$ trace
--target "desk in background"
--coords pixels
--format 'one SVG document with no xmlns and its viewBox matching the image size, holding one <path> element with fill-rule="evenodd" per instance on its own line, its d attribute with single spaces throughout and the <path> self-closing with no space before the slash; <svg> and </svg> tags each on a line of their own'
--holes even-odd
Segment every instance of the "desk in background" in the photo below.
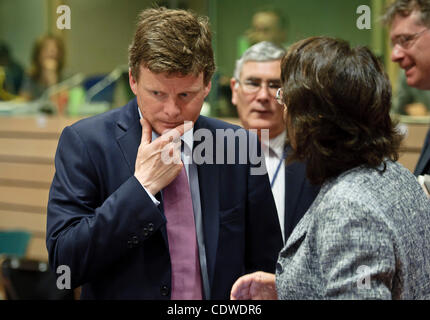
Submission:
<svg viewBox="0 0 430 320">
<path fill-rule="evenodd" d="M 427 133 L 429 129 L 430 121 L 430 117 L 428 116 L 423 117 L 401 116 L 396 116 L 396 120 L 399 121 L 399 127 L 401 132 L 405 134 L 405 138 L 401 146 L 400 151 L 400 155 L 399 162 L 407 168 L 412 172 L 413 172 L 418 161 L 424 142 Z"/>
<path fill-rule="evenodd" d="M 0 117 L 0 230 L 22 229 L 31 232 L 32 236 L 26 257 L 37 260 L 48 261 L 48 256 L 45 242 L 46 226 L 46 210 L 50 185 L 55 171 L 54 164 L 55 153 L 59 137 L 64 127 L 77 121 L 77 118 L 48 117 L 44 116 L 21 116 L 19 117 Z M 429 119 L 414 119 L 410 117 L 400 117 L 402 128 L 407 130 L 407 135 L 401 150 L 401 156 L 399 162 L 412 171 L 417 163 L 428 127 Z M 239 124 L 238 119 L 223 119 L 232 123 Z"/>
<path fill-rule="evenodd" d="M 26 257 L 32 259 L 47 261 L 48 257 L 45 241 L 46 227 L 46 209 L 50 185 L 55 171 L 54 164 L 54 157 L 59 137 L 63 128 L 77 121 L 77 119 L 41 116 L 21 117 L 0 117 L 0 230 L 9 230 L 18 229 L 30 231 L 32 235 Z"/>
</svg>

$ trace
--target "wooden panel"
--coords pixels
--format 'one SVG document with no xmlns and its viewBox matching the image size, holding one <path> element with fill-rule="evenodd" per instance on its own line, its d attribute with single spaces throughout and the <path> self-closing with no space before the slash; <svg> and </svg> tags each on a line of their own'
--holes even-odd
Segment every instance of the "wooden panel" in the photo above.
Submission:
<svg viewBox="0 0 430 320">
<path fill-rule="evenodd" d="M 36 181 L 40 182 L 51 183 L 55 172 L 55 169 L 53 165 L 34 164 L 22 163 L 0 163 L 0 179 L 8 180 L 31 181 Z"/>
<path fill-rule="evenodd" d="M 58 135 L 62 130 L 65 126 L 70 125 L 79 120 L 79 118 L 66 118 L 60 117 L 38 116 L 33 117 L 0 117 L 0 136 L 2 132 L 20 132 L 45 133 L 54 134 Z"/>
<path fill-rule="evenodd" d="M 47 261 L 48 257 L 45 240 L 46 228 L 46 209 L 50 184 L 55 173 L 54 158 L 59 136 L 64 127 L 77 121 L 79 119 L 71 119 L 41 116 L 43 117 L 0 117 L 0 229 L 9 230 L 18 229 L 30 231 L 32 235 L 26 257 L 32 259 Z"/>
<path fill-rule="evenodd" d="M 24 205 L 46 208 L 49 193 L 49 189 L 41 189 L 23 188 L 4 186 L 0 186 L 0 209 L 5 209 L 6 204 L 26 204 Z"/>
<path fill-rule="evenodd" d="M 407 130 L 407 135 L 404 141 L 403 146 L 407 148 L 417 149 L 421 150 L 422 147 L 428 130 L 429 130 L 429 126 L 428 125 L 418 124 L 402 124 Z"/>
<path fill-rule="evenodd" d="M 413 173 L 416 165 L 418 161 L 420 154 L 421 153 L 413 152 L 401 152 L 400 155 L 398 162 L 400 163 L 408 169 Z"/>
<path fill-rule="evenodd" d="M 17 229 L 24 230 L 38 235 L 42 235 L 46 233 L 46 214 L 42 214 L 23 212 L 17 211 L 1 210 L 0 208 L 0 229 L 4 230 L 10 229 L 8 230 Z"/>
<path fill-rule="evenodd" d="M 44 139 L 46 140 L 27 139 L 1 138 L 0 139 L 0 156 L 11 156 L 26 157 L 30 158 L 34 157 L 39 158 L 44 158 L 53 160 L 54 158 L 58 142 L 57 140 L 52 140 Z"/>
<path fill-rule="evenodd" d="M 29 245 L 27 249 L 26 257 L 30 259 L 33 259 L 47 262 L 48 260 L 48 254 L 46 246 L 46 242 L 45 237 L 35 237 L 33 236 L 30 241 Z"/>
</svg>

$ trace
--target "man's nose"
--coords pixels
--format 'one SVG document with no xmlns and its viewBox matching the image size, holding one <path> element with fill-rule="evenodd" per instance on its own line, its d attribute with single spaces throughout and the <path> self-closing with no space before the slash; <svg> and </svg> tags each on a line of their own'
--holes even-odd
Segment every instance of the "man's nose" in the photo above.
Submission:
<svg viewBox="0 0 430 320">
<path fill-rule="evenodd" d="M 391 55 L 391 60 L 394 62 L 401 62 L 399 61 L 405 57 L 403 49 L 399 46 L 399 45 L 395 45 L 392 50 Z"/>
<path fill-rule="evenodd" d="M 180 107 L 175 100 L 176 99 L 170 98 L 172 99 L 168 99 L 164 105 L 164 111 L 169 117 L 170 118 L 174 118 L 178 116 L 181 112 L 181 108 Z"/>
<path fill-rule="evenodd" d="M 267 85 L 263 83 L 260 87 L 257 93 L 257 99 L 260 100 L 267 100 L 271 98 L 268 85 Z"/>
</svg>

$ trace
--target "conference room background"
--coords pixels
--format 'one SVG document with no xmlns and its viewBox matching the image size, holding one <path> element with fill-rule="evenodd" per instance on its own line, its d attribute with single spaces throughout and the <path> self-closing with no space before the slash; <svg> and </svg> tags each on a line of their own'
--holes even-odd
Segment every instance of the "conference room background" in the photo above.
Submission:
<svg viewBox="0 0 430 320">
<path fill-rule="evenodd" d="M 0 38 L 9 45 L 13 55 L 19 63 L 27 69 L 30 65 L 31 48 L 36 38 L 45 33 L 54 33 L 63 38 L 66 50 L 65 74 L 70 75 L 81 72 L 87 75 L 109 73 L 117 66 L 127 64 L 127 48 L 130 43 L 138 13 L 145 8 L 155 5 L 191 9 L 198 13 L 209 16 L 214 35 L 213 42 L 218 76 L 231 77 L 237 55 L 237 46 L 238 40 L 250 26 L 253 13 L 260 7 L 273 6 L 287 18 L 287 44 L 309 36 L 324 35 L 346 39 L 353 45 L 365 45 L 370 47 L 376 55 L 382 58 L 387 67 L 394 85 L 398 71 L 387 59 L 388 42 L 385 29 L 378 20 L 385 3 L 389 0 L 330 0 L 326 1 L 312 0 L 273 0 L 269 1 L 249 0 L 165 0 L 161 1 L 147 0 L 129 0 L 125 1 L 107 0 L 84 1 L 80 0 L 0 0 Z M 62 5 L 70 7 L 71 29 L 58 30 L 56 23 L 61 14 L 57 13 L 57 8 Z M 371 9 L 371 20 L 370 29 L 358 29 L 357 22 L 361 15 L 356 9 L 364 5 Z M 211 103 L 218 103 L 212 97 Z"/>
</svg>

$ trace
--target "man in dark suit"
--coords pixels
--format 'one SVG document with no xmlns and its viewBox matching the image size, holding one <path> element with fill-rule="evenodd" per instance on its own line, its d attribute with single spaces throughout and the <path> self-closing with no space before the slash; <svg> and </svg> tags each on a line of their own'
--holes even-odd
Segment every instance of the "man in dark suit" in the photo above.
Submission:
<svg viewBox="0 0 430 320">
<path fill-rule="evenodd" d="M 387 10 L 384 17 L 385 23 L 390 27 L 390 37 L 392 45 L 391 60 L 399 64 L 400 67 L 405 70 L 406 81 L 409 86 L 423 90 L 430 90 L 430 57 L 428 53 L 430 49 L 430 0 L 397 0 L 390 5 Z M 422 151 L 414 172 L 416 176 L 422 175 L 430 173 L 430 130 L 426 138 Z"/>
<path fill-rule="evenodd" d="M 414 175 L 418 176 L 428 174 L 426 175 L 430 174 L 430 129 L 427 133 L 423 146 L 420 156 L 414 171 Z"/>
<path fill-rule="evenodd" d="M 270 42 L 264 41 L 252 46 L 245 51 L 241 58 L 237 60 L 233 78 L 231 80 L 232 102 L 237 108 L 239 116 L 243 125 L 246 129 L 254 129 L 262 141 L 266 164 L 277 208 L 279 221 L 285 243 L 295 227 L 312 203 L 319 191 L 319 187 L 311 185 L 306 178 L 306 168 L 303 163 L 295 162 L 285 167 L 285 160 L 291 148 L 287 142 L 283 106 L 276 101 L 276 92 L 280 87 L 280 77 L 281 73 L 280 62 L 285 53 L 284 49 Z"/>
<path fill-rule="evenodd" d="M 282 246 L 281 232 L 277 223 L 276 210 L 267 175 L 258 162 L 258 139 L 239 127 L 199 115 L 204 100 L 210 90 L 214 64 L 211 36 L 207 20 L 183 10 L 158 9 L 145 9 L 140 15 L 137 29 L 129 51 L 129 76 L 131 89 L 137 97 L 121 108 L 84 120 L 64 129 L 59 142 L 55 160 L 56 172 L 50 192 L 48 207 L 47 237 L 50 265 L 55 271 L 61 264 L 70 267 L 72 287 L 82 286 L 82 298 L 91 299 L 228 299 L 231 286 L 240 275 L 255 270 L 274 271 L 277 255 Z M 234 141 L 241 140 L 239 144 L 231 144 L 231 135 Z"/>
</svg>

